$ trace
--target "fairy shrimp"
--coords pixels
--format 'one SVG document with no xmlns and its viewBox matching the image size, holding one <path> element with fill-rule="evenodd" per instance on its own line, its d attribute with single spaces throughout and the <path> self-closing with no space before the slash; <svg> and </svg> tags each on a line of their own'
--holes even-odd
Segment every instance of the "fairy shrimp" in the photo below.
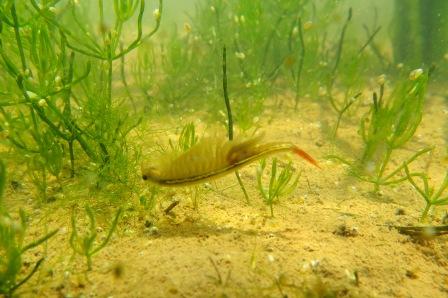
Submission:
<svg viewBox="0 0 448 298">
<path fill-rule="evenodd" d="M 284 142 L 263 142 L 263 136 L 259 135 L 251 138 L 238 138 L 229 141 L 222 137 L 208 137 L 204 138 L 185 152 L 170 152 L 165 154 L 158 159 L 156 163 L 147 167 L 142 167 L 142 176 L 143 180 L 147 180 L 160 185 L 171 186 L 179 186 L 199 183 L 223 176 L 233 172 L 238 169 L 253 162 L 269 155 L 281 152 L 291 152 L 299 156 L 315 166 L 319 167 L 317 163 L 309 154 L 292 143 Z"/>
</svg>

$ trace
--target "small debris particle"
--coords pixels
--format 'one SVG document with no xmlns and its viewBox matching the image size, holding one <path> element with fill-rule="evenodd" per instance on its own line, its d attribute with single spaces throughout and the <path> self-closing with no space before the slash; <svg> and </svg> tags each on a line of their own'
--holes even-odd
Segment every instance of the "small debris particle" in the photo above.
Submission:
<svg viewBox="0 0 448 298">
<path fill-rule="evenodd" d="M 113 265 L 112 271 L 114 278 L 119 279 L 123 277 L 124 273 L 124 265 L 121 263 L 117 263 Z"/>
<path fill-rule="evenodd" d="M 13 179 L 10 183 L 11 186 L 14 191 L 18 190 L 21 186 L 21 183 L 18 181 L 14 180 Z"/>
<path fill-rule="evenodd" d="M 144 229 L 145 234 L 152 236 L 160 236 L 160 234 L 159 230 L 156 226 L 152 226 Z"/>
<path fill-rule="evenodd" d="M 346 224 L 340 224 L 333 232 L 333 234 L 345 237 L 354 237 L 359 235 L 358 228 L 356 227 L 349 228 Z"/>
<path fill-rule="evenodd" d="M 351 283 L 357 286 L 359 286 L 359 274 L 357 270 L 355 270 L 351 271 L 347 269 L 346 268 L 345 273 L 347 277 Z"/>
<path fill-rule="evenodd" d="M 443 225 L 448 225 L 448 212 L 445 212 L 444 216 L 443 216 L 441 221 Z"/>
<path fill-rule="evenodd" d="M 411 279 L 417 279 L 418 276 L 414 272 L 410 270 L 406 270 L 406 274 L 405 272 L 406 277 L 410 278 Z"/>
<path fill-rule="evenodd" d="M 397 208 L 395 211 L 395 215 L 405 215 L 405 210 L 402 208 Z"/>
</svg>

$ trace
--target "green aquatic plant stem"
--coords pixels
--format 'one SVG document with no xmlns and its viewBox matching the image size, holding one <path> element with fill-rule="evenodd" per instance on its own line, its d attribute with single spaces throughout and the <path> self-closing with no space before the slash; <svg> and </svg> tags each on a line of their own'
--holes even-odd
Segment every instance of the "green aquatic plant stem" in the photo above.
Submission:
<svg viewBox="0 0 448 298">
<path fill-rule="evenodd" d="M 332 137 L 334 140 L 337 136 L 337 132 L 340 126 L 340 124 L 344 115 L 348 110 L 357 100 L 361 95 L 361 93 L 358 93 L 349 100 L 341 109 L 337 108 L 336 110 L 337 114 L 338 114 L 336 123 L 333 132 Z"/>
<path fill-rule="evenodd" d="M 337 48 L 334 65 L 330 73 L 327 85 L 327 91 L 331 106 L 337 111 L 340 110 L 332 95 L 333 86 L 336 79 L 336 75 L 342 55 L 345 38 L 346 31 L 350 22 L 352 18 L 352 8 L 350 7 L 348 11 L 348 15 L 346 21 L 343 26 L 340 36 Z"/>
<path fill-rule="evenodd" d="M 227 63 L 226 50 L 226 46 L 223 46 L 222 62 L 223 80 L 223 94 L 227 111 L 228 121 L 228 136 L 229 140 L 233 140 L 233 117 L 232 115 L 230 102 L 228 94 L 227 81 Z M 246 190 L 238 171 L 235 171 L 235 173 L 236 177 L 245 197 L 247 203 L 249 203 L 250 202 L 249 197 Z"/>
<path fill-rule="evenodd" d="M 107 46 L 107 54 L 108 52 L 107 59 L 108 70 L 107 77 L 107 96 L 109 105 L 112 105 L 112 91 L 113 71 L 113 60 L 112 55 L 113 57 L 112 48 L 109 42 Z M 111 33 L 109 33 L 108 37 L 110 43 L 112 37 Z"/>
<path fill-rule="evenodd" d="M 373 43 L 373 41 L 376 36 L 380 31 L 382 27 L 380 26 L 375 30 L 374 31 L 371 35 L 368 33 L 370 33 L 367 26 L 363 26 L 365 27 L 368 35 L 370 35 L 364 45 L 361 47 L 358 53 L 358 55 L 361 55 L 366 48 Z"/>
<path fill-rule="evenodd" d="M 410 164 L 418 159 L 422 155 L 434 149 L 430 147 L 420 150 L 415 153 L 405 161 L 402 165 L 397 167 L 386 175 L 385 173 L 392 154 L 392 150 L 388 155 L 388 157 L 383 160 L 380 166 L 381 170 L 381 174 L 373 175 L 364 175 L 357 167 L 356 162 L 353 162 L 336 155 L 327 155 L 326 158 L 336 160 L 350 167 L 351 168 L 351 172 L 354 176 L 363 181 L 371 183 L 374 185 L 374 193 L 378 193 L 381 186 L 385 186 L 390 185 L 397 184 L 407 180 L 407 177 L 397 177 L 403 170 L 405 166 Z M 418 176 L 419 174 L 415 175 L 411 173 L 411 176 Z"/>
<path fill-rule="evenodd" d="M 223 50 L 222 70 L 223 72 L 223 94 L 227 112 L 228 124 L 228 136 L 229 140 L 233 140 L 233 119 L 230 102 L 228 94 L 227 69 L 226 48 L 224 45 Z"/>
<path fill-rule="evenodd" d="M 431 71 L 425 72 L 421 70 L 417 70 L 420 74 L 415 78 L 408 78 L 398 83 L 387 100 L 384 99 L 384 85 L 380 85 L 380 95 L 373 94 L 373 101 L 369 111 L 361 120 L 360 127 L 360 134 L 365 145 L 360 162 L 362 168 L 367 167 L 376 191 L 378 191 L 380 185 L 384 185 L 390 176 L 385 176 L 386 171 L 393 151 L 405 145 L 412 137 L 420 124 L 423 114 L 424 101 L 425 93 Z M 408 162 L 415 160 L 414 155 Z M 416 152 L 416 157 L 420 154 Z M 420 151 L 423 153 L 428 150 Z M 397 168 L 401 170 L 402 166 Z"/>
<path fill-rule="evenodd" d="M 76 215 L 75 211 L 73 211 L 71 223 L 72 228 L 72 232 L 70 238 L 70 244 L 74 252 L 78 254 L 82 255 L 86 257 L 88 271 L 92 270 L 92 257 L 106 246 L 109 242 L 113 234 L 117 227 L 118 221 L 123 211 L 122 208 L 119 208 L 110 226 L 106 236 L 97 246 L 95 246 L 96 242 L 97 234 L 97 226 L 95 216 L 93 211 L 90 207 L 86 207 L 85 210 L 87 215 L 89 219 L 89 227 L 87 232 L 81 239 L 79 235 L 78 236 Z"/>
<path fill-rule="evenodd" d="M 303 69 L 305 58 L 306 52 L 304 39 L 303 34 L 303 30 L 302 21 L 300 17 L 298 23 L 299 37 L 301 48 L 299 59 L 299 63 L 297 71 L 296 80 L 296 87 L 295 106 L 295 110 L 297 110 L 298 105 L 300 97 L 300 87 L 301 77 Z"/>
<path fill-rule="evenodd" d="M 15 1 L 12 4 L 10 9 L 13 20 L 13 25 L 15 36 L 19 51 L 21 63 L 22 65 L 22 71 L 24 72 L 28 69 L 26 61 L 23 47 L 20 35 L 19 27 L 19 23 L 16 10 Z"/>
<path fill-rule="evenodd" d="M 267 57 L 267 55 L 273 39 L 280 25 L 286 18 L 287 9 L 284 9 L 281 14 L 280 14 L 272 27 L 265 44 L 262 56 L 261 63 L 261 69 L 265 68 Z"/>
<path fill-rule="evenodd" d="M 137 37 L 126 47 L 115 55 L 115 51 L 118 43 L 111 39 L 107 42 L 107 38 L 104 38 L 105 47 L 103 49 L 90 45 L 80 38 L 76 37 L 70 30 L 62 25 L 44 11 L 35 0 L 31 0 L 31 3 L 34 9 L 44 18 L 50 23 L 60 29 L 62 34 L 72 39 L 85 48 L 78 47 L 67 40 L 67 46 L 74 51 L 90 57 L 106 61 L 119 59 L 141 45 L 143 41 L 150 38 L 159 30 L 162 18 L 163 10 L 163 0 L 158 0 L 158 7 L 159 15 L 156 19 L 156 25 L 150 32 L 143 36 L 143 20 L 145 9 L 145 0 L 140 0 L 140 8 L 137 20 L 137 26 L 138 30 Z M 121 27 L 127 19 L 117 18 L 114 28 Z M 104 19 L 101 7 L 102 7 L 102 1 L 100 1 L 99 6 L 100 19 Z M 109 45 L 113 44 L 114 46 L 109 49 Z M 120 39 L 120 35 L 117 35 L 116 39 Z M 99 25 L 103 26 L 104 22 Z"/>
<path fill-rule="evenodd" d="M 5 207 L 4 206 L 4 202 L 3 198 L 6 182 L 6 175 L 7 175 L 6 171 L 6 167 L 3 161 L 3 160 L 0 159 L 0 215 L 1 213 Z"/>
<path fill-rule="evenodd" d="M 273 205 L 281 196 L 285 196 L 293 192 L 297 186 L 301 173 L 294 177 L 294 171 L 291 162 L 284 166 L 279 174 L 277 172 L 278 167 L 277 164 L 277 157 L 272 160 L 270 176 L 268 187 L 265 191 L 262 181 L 262 177 L 266 166 L 266 160 L 264 159 L 260 161 L 260 165 L 257 171 L 257 185 L 260 192 L 262 196 L 264 201 L 269 205 L 270 209 L 271 217 L 274 217 Z"/>
<path fill-rule="evenodd" d="M 123 55 L 120 60 L 120 72 L 122 83 L 123 85 L 127 96 L 130 100 L 133 108 L 134 113 L 138 112 L 137 111 L 135 100 L 130 91 L 128 82 L 127 82 L 125 66 L 125 56 Z M 121 51 L 122 49 L 122 43 L 121 45 Z"/>
<path fill-rule="evenodd" d="M 169 145 L 173 151 L 177 151 L 184 152 L 188 151 L 192 146 L 196 144 L 198 140 L 198 136 L 196 135 L 196 131 L 195 126 L 193 122 L 189 122 L 191 123 L 188 123 L 183 127 L 181 132 L 177 141 L 177 143 L 173 142 L 170 138 L 169 143 Z"/>
<path fill-rule="evenodd" d="M 23 244 L 26 233 L 27 225 L 27 218 L 25 212 L 22 210 L 19 211 L 19 221 L 15 222 L 5 209 L 0 210 L 0 250 L 2 253 L 1 257 L 0 276 L 0 295 L 4 295 L 6 297 L 13 297 L 15 291 L 28 281 L 37 271 L 45 258 L 40 258 L 34 265 L 31 270 L 19 281 L 19 276 L 24 273 L 24 265 L 23 256 L 27 251 L 44 243 L 59 231 L 55 230 L 25 245 Z"/>
<path fill-rule="evenodd" d="M 30 111 L 33 122 L 35 132 L 39 135 L 39 131 L 38 126 L 35 115 L 36 111 L 40 119 L 44 121 L 51 129 L 57 135 L 63 139 L 69 142 L 71 138 L 60 131 L 56 124 L 55 124 L 46 116 L 41 107 L 39 107 L 37 103 L 31 100 L 23 83 L 24 78 L 21 74 L 17 78 L 17 84 L 22 91 L 25 101 L 31 104 Z M 11 6 L 11 13 L 13 20 L 16 42 L 19 50 L 23 72 L 27 71 L 27 64 L 24 52 L 24 49 L 21 37 L 20 38 L 19 25 L 15 6 L 14 2 Z M 80 143 L 82 148 L 85 149 L 86 153 L 91 157 L 94 155 L 90 152 L 94 152 L 88 148 L 87 143 L 81 138 L 77 138 Z M 73 61 L 74 57 L 72 57 L 69 76 L 73 77 Z M 66 103 L 65 107 L 69 109 L 70 105 L 67 101 L 70 96 L 70 91 L 66 97 Z M 62 120 L 67 124 L 69 117 L 61 117 Z M 59 110 L 50 104 L 48 105 L 53 108 L 54 112 Z M 71 123 L 67 127 L 73 131 Z M 3 57 L 5 55 L 2 53 Z"/>
<path fill-rule="evenodd" d="M 21 90 L 26 101 L 31 105 L 32 109 L 32 115 L 34 119 L 34 110 L 41 120 L 48 125 L 49 128 L 59 137 L 66 141 L 70 141 L 71 136 L 61 131 L 58 126 L 51 121 L 46 115 L 42 108 L 34 101 L 30 98 L 23 84 L 23 77 L 19 76 L 17 79 L 17 84 Z M 84 139 L 81 135 L 82 131 L 77 127 L 75 123 L 71 122 L 63 116 L 62 119 L 67 127 L 75 129 L 80 132 L 75 134 L 77 140 L 85 152 L 92 160 L 96 160 L 96 156 L 88 143 Z M 46 102 L 51 109 L 52 105 L 51 102 Z M 56 107 L 53 107 L 54 111 L 58 111 Z M 37 127 L 35 131 L 38 131 Z"/>
<path fill-rule="evenodd" d="M 426 204 L 421 216 L 420 221 L 424 221 L 426 218 L 431 207 L 435 206 L 439 206 L 448 205 L 448 196 L 442 196 L 445 191 L 448 187 L 448 171 L 446 171 L 444 179 L 439 187 L 436 192 L 433 187 L 429 187 L 428 177 L 427 173 L 411 173 L 407 163 L 404 163 L 403 166 L 405 170 L 407 180 L 409 181 L 414 188 L 424 199 Z M 413 177 L 417 177 L 421 179 L 423 184 L 423 188 L 420 187 L 414 179 Z"/>
<path fill-rule="evenodd" d="M 66 78 L 63 79 L 65 85 L 69 86 L 64 90 L 63 98 L 64 100 L 64 107 L 63 111 L 64 119 L 72 119 L 72 114 L 71 103 L 70 99 L 72 94 L 72 83 L 74 75 L 74 66 L 75 52 L 71 52 L 69 59 L 69 63 L 68 70 L 66 74 Z M 69 149 L 70 163 L 70 176 L 72 179 L 75 175 L 75 160 L 73 143 L 76 138 L 75 136 L 76 132 L 74 129 L 73 125 L 69 125 L 68 128 L 70 132 L 71 136 L 69 140 L 67 140 L 68 145 Z M 64 39 L 61 40 L 62 45 L 61 47 L 64 53 L 62 56 L 64 56 L 65 52 L 65 46 Z M 70 123 L 73 124 L 71 120 Z"/>
</svg>

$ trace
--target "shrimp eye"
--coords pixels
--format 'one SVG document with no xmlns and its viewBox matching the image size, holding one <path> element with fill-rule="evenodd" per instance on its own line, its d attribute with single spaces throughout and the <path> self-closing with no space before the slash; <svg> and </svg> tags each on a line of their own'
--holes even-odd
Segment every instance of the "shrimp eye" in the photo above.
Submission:
<svg viewBox="0 0 448 298">
<path fill-rule="evenodd" d="M 147 175 L 142 175 L 142 179 L 145 180 L 149 179 L 148 178 Z"/>
</svg>

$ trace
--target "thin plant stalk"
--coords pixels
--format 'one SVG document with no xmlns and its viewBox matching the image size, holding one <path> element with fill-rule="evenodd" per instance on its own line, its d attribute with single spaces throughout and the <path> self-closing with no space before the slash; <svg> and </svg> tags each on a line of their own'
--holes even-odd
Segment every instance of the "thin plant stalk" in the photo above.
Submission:
<svg viewBox="0 0 448 298">
<path fill-rule="evenodd" d="M 232 115 L 230 102 L 228 94 L 227 83 L 227 65 L 226 52 L 226 48 L 224 45 L 223 50 L 223 58 L 222 62 L 223 76 L 223 93 L 226 107 L 227 111 L 228 121 L 228 136 L 229 140 L 233 140 L 233 117 Z M 249 203 L 250 202 L 249 197 L 246 190 L 238 171 L 235 171 L 235 173 L 236 177 L 245 197 L 247 203 Z"/>
<path fill-rule="evenodd" d="M 299 31 L 299 38 L 301 46 L 301 50 L 299 60 L 299 65 L 297 70 L 296 81 L 296 87 L 295 106 L 295 110 L 297 110 L 298 102 L 299 104 L 300 92 L 300 88 L 301 76 L 304 64 L 305 56 L 306 52 L 304 39 L 303 34 L 302 20 L 299 17 L 299 25 L 298 23 Z"/>
</svg>

